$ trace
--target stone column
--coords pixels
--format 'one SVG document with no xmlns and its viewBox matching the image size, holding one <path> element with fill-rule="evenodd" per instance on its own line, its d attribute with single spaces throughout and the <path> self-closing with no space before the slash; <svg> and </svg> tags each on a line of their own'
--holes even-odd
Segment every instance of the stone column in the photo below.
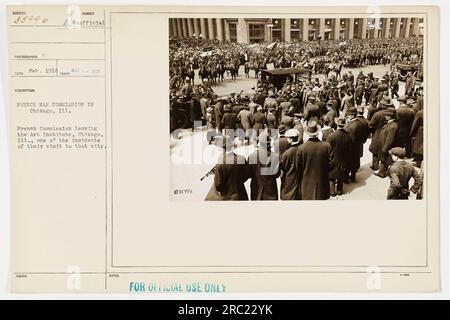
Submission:
<svg viewBox="0 0 450 320">
<path fill-rule="evenodd" d="M 173 18 L 171 18 L 169 19 L 172 31 L 172 36 L 174 37 L 178 37 L 177 27 L 176 20 Z"/>
<path fill-rule="evenodd" d="M 411 23 L 411 19 L 409 16 L 406 20 L 406 24 L 405 29 L 404 37 L 407 38 L 410 36 Z"/>
<path fill-rule="evenodd" d="M 285 20 L 284 18 L 284 41 L 290 42 L 291 40 L 291 20 L 290 18 L 286 18 Z"/>
<path fill-rule="evenodd" d="M 209 37 L 208 37 L 210 40 L 215 39 L 214 30 L 214 25 L 213 20 L 212 18 L 208 18 L 208 33 Z"/>
<path fill-rule="evenodd" d="M 185 19 L 187 20 L 188 35 L 189 39 L 191 37 L 193 37 L 193 32 L 194 34 L 192 23 L 192 19 L 190 18 Z"/>
<path fill-rule="evenodd" d="M 272 37 L 271 32 L 272 32 L 272 28 L 269 28 L 267 22 L 264 26 L 264 40 L 265 42 L 269 42 L 272 41 Z"/>
<path fill-rule="evenodd" d="M 183 19 L 177 18 L 176 20 L 177 26 L 177 30 L 178 36 L 179 38 L 183 38 L 184 35 L 183 34 L 182 22 L 180 21 Z"/>
<path fill-rule="evenodd" d="M 230 41 L 230 33 L 229 24 L 227 20 L 225 18 L 224 22 L 225 26 L 225 39 L 226 41 Z"/>
<path fill-rule="evenodd" d="M 223 34 L 222 19 L 218 18 L 216 18 L 216 24 L 217 34 L 217 38 L 219 41 L 223 41 Z"/>
<path fill-rule="evenodd" d="M 205 20 L 204 18 L 200 18 L 200 23 L 202 38 L 204 39 L 208 39 L 208 36 L 206 26 Z"/>
<path fill-rule="evenodd" d="M 320 18 L 319 21 L 319 36 L 320 36 L 323 41 L 325 37 L 325 18 Z"/>
<path fill-rule="evenodd" d="M 395 18 L 395 27 L 394 31 L 395 29 L 394 36 L 395 38 L 399 38 L 400 36 L 401 19 L 402 18 Z"/>
<path fill-rule="evenodd" d="M 378 38 L 380 27 L 380 18 L 375 18 L 375 23 L 374 34 L 373 38 L 376 39 Z"/>
<path fill-rule="evenodd" d="M 184 18 L 183 17 L 182 22 L 183 35 L 185 38 L 189 37 L 188 33 L 187 20 L 188 19 Z"/>
<path fill-rule="evenodd" d="M 413 25 L 413 36 L 418 37 L 420 36 L 420 19 L 418 18 L 414 18 Z"/>
<path fill-rule="evenodd" d="M 367 18 L 363 18 L 361 22 L 360 31 L 361 29 L 361 39 L 366 39 L 367 29 L 367 25 L 368 21 Z"/>
<path fill-rule="evenodd" d="M 237 29 L 237 42 L 240 43 L 248 43 L 248 35 L 247 26 L 244 18 L 238 18 Z"/>
<path fill-rule="evenodd" d="M 334 26 L 333 30 L 334 34 L 334 40 L 339 40 L 340 34 L 340 28 L 341 24 L 340 23 L 340 19 L 338 18 L 333 20 Z"/>
<path fill-rule="evenodd" d="M 347 35 L 347 39 L 350 40 L 354 39 L 354 26 L 355 20 L 354 18 L 350 18 L 349 20 L 348 18 Z"/>
<path fill-rule="evenodd" d="M 303 27 L 302 31 L 303 37 L 302 41 L 307 41 L 309 37 L 309 25 L 308 20 L 307 18 L 303 18 L 302 21 Z"/>
<path fill-rule="evenodd" d="M 383 26 L 383 37 L 385 38 L 389 38 L 391 24 L 391 20 L 390 18 L 386 18 Z"/>
<path fill-rule="evenodd" d="M 200 32 L 198 24 L 198 19 L 196 18 L 193 19 L 194 31 L 196 39 L 200 38 L 199 37 Z"/>
</svg>

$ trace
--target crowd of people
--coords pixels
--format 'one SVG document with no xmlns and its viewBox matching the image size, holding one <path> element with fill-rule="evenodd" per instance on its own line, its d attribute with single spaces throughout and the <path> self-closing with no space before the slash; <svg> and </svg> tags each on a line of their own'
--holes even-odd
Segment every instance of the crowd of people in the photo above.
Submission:
<svg viewBox="0 0 450 320">
<path fill-rule="evenodd" d="M 422 46 L 419 38 L 357 41 L 338 43 L 334 41 L 290 43 L 279 43 L 275 48 L 262 45 L 252 46 L 234 43 L 192 40 L 171 42 L 171 102 L 175 104 L 189 101 L 191 121 L 201 121 L 206 125 L 208 143 L 214 143 L 223 148 L 223 155 L 213 170 L 215 181 L 205 200 L 249 200 L 244 184 L 250 178 L 250 200 L 325 200 L 345 193 L 344 185 L 357 181 L 364 144 L 369 140 L 372 157 L 371 169 L 375 175 L 381 178 L 389 177 L 391 181 L 386 199 L 409 199 L 415 193 L 418 200 L 422 197 L 423 125 L 423 88 L 418 82 L 416 73 L 408 73 L 404 92 L 399 92 L 399 74 L 395 67 L 399 61 L 419 63 Z M 195 69 L 200 70 L 217 58 L 220 63 L 234 62 L 238 67 L 256 58 L 279 67 L 310 63 L 313 56 L 334 63 L 352 64 L 353 58 L 358 61 L 356 65 L 377 63 L 390 64 L 390 70 L 379 76 L 361 71 L 355 75 L 350 71 L 342 73 L 337 67 L 326 73 L 325 80 L 321 81 L 317 78 L 311 81 L 288 77 L 282 88 L 278 88 L 260 76 L 251 92 L 232 93 L 224 98 L 215 95 L 210 81 L 202 79 L 198 85 L 194 84 Z M 232 151 L 236 146 L 254 144 L 256 150 L 246 158 Z M 212 46 L 212 50 L 206 52 L 204 46 Z M 281 187 L 278 191 L 277 179 L 281 179 Z M 176 77 L 180 83 L 172 83 Z M 415 183 L 410 187 L 411 178 Z M 191 66 L 185 70 L 183 66 Z"/>
<path fill-rule="evenodd" d="M 185 79 L 189 78 L 194 85 L 197 80 L 201 82 L 206 81 L 212 85 L 216 85 L 224 80 L 226 74 L 235 80 L 238 73 L 240 65 L 244 65 L 245 76 L 249 77 L 251 69 L 255 77 L 271 63 L 275 68 L 284 67 L 307 67 L 312 69 L 317 73 L 327 74 L 332 71 L 341 71 L 343 65 L 357 67 L 382 63 L 394 65 L 398 63 L 420 64 L 422 58 L 423 46 L 422 38 L 373 39 L 367 40 L 356 39 L 344 41 L 331 40 L 317 41 L 286 42 L 263 43 L 250 45 L 234 42 L 221 42 L 217 40 L 189 39 L 181 39 L 171 38 L 170 42 L 169 59 L 170 66 L 171 90 L 179 90 Z M 198 78 L 196 80 L 195 70 L 198 70 Z"/>
</svg>

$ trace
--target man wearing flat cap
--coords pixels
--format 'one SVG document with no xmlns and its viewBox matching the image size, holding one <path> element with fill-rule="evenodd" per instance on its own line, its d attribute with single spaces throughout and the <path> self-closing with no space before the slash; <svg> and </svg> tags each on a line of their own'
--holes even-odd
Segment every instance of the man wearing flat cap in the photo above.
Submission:
<svg viewBox="0 0 450 320">
<path fill-rule="evenodd" d="M 306 130 L 309 136 L 309 140 L 298 148 L 297 153 L 296 165 L 299 177 L 301 197 L 302 200 L 326 200 L 330 198 L 329 172 L 331 167 L 332 155 L 330 143 L 321 141 L 318 137 L 320 130 L 316 121 L 309 121 Z"/>
<path fill-rule="evenodd" d="M 416 194 L 419 190 L 422 184 L 422 177 L 417 171 L 412 164 L 404 160 L 406 153 L 405 149 L 398 147 L 396 147 L 389 150 L 389 154 L 392 158 L 392 164 L 389 168 L 390 185 L 388 189 L 387 198 L 389 200 L 401 199 L 408 200 L 410 193 Z M 413 186 L 409 189 L 409 183 L 411 178 L 413 178 L 414 182 Z"/>
<path fill-rule="evenodd" d="M 395 121 L 396 117 L 396 109 L 390 107 L 385 110 L 385 115 L 386 123 L 381 130 L 379 138 L 380 143 L 379 150 L 380 168 L 378 172 L 374 172 L 374 176 L 375 175 L 379 177 L 384 178 L 388 175 L 388 168 L 391 163 L 392 159 L 389 155 L 389 150 L 397 146 L 397 141 L 398 123 Z"/>
</svg>

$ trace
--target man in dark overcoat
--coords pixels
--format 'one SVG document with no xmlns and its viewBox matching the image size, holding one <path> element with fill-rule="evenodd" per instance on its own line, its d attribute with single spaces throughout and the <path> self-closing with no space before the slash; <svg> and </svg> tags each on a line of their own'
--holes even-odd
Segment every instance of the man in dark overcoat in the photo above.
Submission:
<svg viewBox="0 0 450 320">
<path fill-rule="evenodd" d="M 271 142 L 270 135 L 264 132 L 265 133 L 260 134 L 258 138 L 259 144 L 255 151 L 248 156 L 248 164 L 251 176 L 251 182 L 250 186 L 251 192 L 251 200 L 278 200 L 278 194 L 277 179 L 280 175 L 279 164 L 280 161 L 278 153 L 271 151 Z"/>
<path fill-rule="evenodd" d="M 419 110 L 415 116 L 415 117 L 411 130 L 410 134 L 412 141 L 412 153 L 417 167 L 421 167 L 420 166 L 423 159 L 423 110 Z"/>
<path fill-rule="evenodd" d="M 330 193 L 332 197 L 343 194 L 343 182 L 348 179 L 348 177 L 351 161 L 351 154 L 353 142 L 352 138 L 348 132 L 344 128 L 346 124 L 345 118 L 336 118 L 335 121 L 337 126 L 337 130 L 329 135 L 327 141 L 330 145 L 332 150 L 332 168 L 329 174 L 330 186 Z"/>
<path fill-rule="evenodd" d="M 301 200 L 326 200 L 330 197 L 329 174 L 332 158 L 331 147 L 328 142 L 322 142 L 318 137 L 320 131 L 317 122 L 313 121 L 309 121 L 306 132 L 309 136 L 309 140 L 298 148 L 297 153 L 296 167 L 298 172 L 301 189 Z"/>
<path fill-rule="evenodd" d="M 347 110 L 347 124 L 344 129 L 350 134 L 352 140 L 351 147 L 349 151 L 350 162 L 349 165 L 350 181 L 355 182 L 356 178 L 356 174 L 360 167 L 360 149 L 362 144 L 363 136 L 362 127 L 361 123 L 357 120 L 357 109 L 354 107 L 352 107 Z"/>
<path fill-rule="evenodd" d="M 393 108 L 386 108 L 385 113 L 386 123 L 381 130 L 379 138 L 380 140 L 379 156 L 380 162 L 380 168 L 378 172 L 374 172 L 374 175 L 384 178 L 388 176 L 388 168 L 392 162 L 392 159 L 389 154 L 389 150 L 397 146 L 398 123 L 395 121 L 396 117 L 396 110 Z"/>
<path fill-rule="evenodd" d="M 214 169 L 214 183 L 210 191 L 204 200 L 248 200 L 248 196 L 245 187 L 244 183 L 250 176 L 250 171 L 245 158 L 243 156 L 235 154 L 233 151 L 234 142 L 232 137 L 226 135 L 218 137 L 218 144 L 222 147 L 223 153 L 220 157 Z"/>
<path fill-rule="evenodd" d="M 386 122 L 385 114 L 385 109 L 388 107 L 393 107 L 392 100 L 388 97 L 384 97 L 380 102 L 379 110 L 375 112 L 370 121 L 369 126 L 372 133 L 372 140 L 368 150 L 372 153 L 372 163 L 371 170 L 378 170 L 380 161 L 379 157 L 380 151 L 380 140 L 379 135 L 380 137 L 381 130 Z"/>
<path fill-rule="evenodd" d="M 299 131 L 295 129 L 289 129 L 285 134 L 286 139 L 287 137 L 289 144 L 289 148 L 281 156 L 280 162 L 281 176 L 281 185 L 280 196 L 281 200 L 300 200 L 300 188 L 296 166 L 296 162 L 297 152 L 298 148 L 301 143 L 301 140 Z"/>
<path fill-rule="evenodd" d="M 364 108 L 360 105 L 357 109 L 358 114 L 357 118 L 360 123 L 361 127 L 361 137 L 360 154 L 360 158 L 364 157 L 363 156 L 364 145 L 367 141 L 368 138 L 370 134 L 369 122 L 364 116 Z"/>
<path fill-rule="evenodd" d="M 410 134 L 413 122 L 415 117 L 415 113 L 407 103 L 409 97 L 403 96 L 397 100 L 401 103 L 397 110 L 398 132 L 398 146 L 405 149 L 407 158 L 410 158 L 412 153 L 411 147 L 411 143 Z"/>
</svg>

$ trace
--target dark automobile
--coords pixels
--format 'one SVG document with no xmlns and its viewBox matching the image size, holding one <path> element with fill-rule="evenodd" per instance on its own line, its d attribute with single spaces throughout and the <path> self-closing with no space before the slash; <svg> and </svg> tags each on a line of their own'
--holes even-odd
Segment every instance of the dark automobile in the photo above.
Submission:
<svg viewBox="0 0 450 320">
<path fill-rule="evenodd" d="M 415 74 L 417 79 L 420 81 L 423 81 L 423 71 L 421 66 L 417 64 L 398 64 L 396 65 L 399 75 L 399 80 L 404 81 L 406 81 L 409 73 Z"/>
<path fill-rule="evenodd" d="M 271 70 L 260 70 L 264 81 L 266 81 L 274 85 L 277 89 L 281 89 L 285 83 L 288 79 L 292 81 L 305 80 L 311 81 L 312 74 L 312 70 L 306 68 L 297 67 L 293 68 L 279 68 Z"/>
</svg>

